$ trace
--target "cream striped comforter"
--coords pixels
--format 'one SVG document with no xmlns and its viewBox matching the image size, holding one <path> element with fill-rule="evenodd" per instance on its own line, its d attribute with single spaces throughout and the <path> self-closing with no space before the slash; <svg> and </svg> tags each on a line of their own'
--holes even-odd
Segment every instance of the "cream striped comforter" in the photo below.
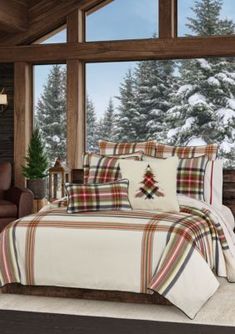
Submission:
<svg viewBox="0 0 235 334">
<path fill-rule="evenodd" d="M 100 212 L 73 214 L 67 214 L 64 208 L 56 208 L 23 218 L 9 225 L 0 235 L 0 285 L 16 282 L 29 285 L 45 285 L 151 293 L 156 291 L 168 299 L 191 318 L 195 316 L 205 302 L 214 294 L 219 284 L 215 275 L 227 277 L 229 281 L 235 282 L 235 249 L 231 236 L 222 217 L 217 213 L 212 211 L 203 203 L 194 200 L 193 204 L 187 200 L 181 200 L 181 213 L 171 213 L 136 211 Z"/>
</svg>

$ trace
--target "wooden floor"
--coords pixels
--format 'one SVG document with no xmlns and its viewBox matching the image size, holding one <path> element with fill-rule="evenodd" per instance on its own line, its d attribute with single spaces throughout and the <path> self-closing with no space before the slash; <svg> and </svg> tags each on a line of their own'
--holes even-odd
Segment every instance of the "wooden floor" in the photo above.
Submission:
<svg viewBox="0 0 235 334">
<path fill-rule="evenodd" d="M 26 312 L 18 311 L 0 311 L 0 330 L 1 334 L 73 334 L 143 334 L 223 334 L 234 334 L 234 327 L 226 327 L 201 325 L 163 322 L 159 322 L 142 320 L 137 320 L 97 317 L 92 317 L 68 315 L 43 313 Z"/>
</svg>

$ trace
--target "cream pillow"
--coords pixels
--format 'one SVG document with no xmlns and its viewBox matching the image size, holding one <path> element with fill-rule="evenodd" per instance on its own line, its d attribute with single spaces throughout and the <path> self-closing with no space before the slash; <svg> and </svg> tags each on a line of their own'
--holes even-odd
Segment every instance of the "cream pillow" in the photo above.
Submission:
<svg viewBox="0 0 235 334">
<path fill-rule="evenodd" d="M 122 177 L 129 180 L 129 199 L 133 209 L 148 210 L 173 211 L 179 212 L 179 206 L 176 193 L 176 180 L 178 163 L 179 159 L 176 157 L 166 159 L 147 162 L 148 161 L 142 161 L 120 160 L 119 162 L 120 170 Z"/>
</svg>

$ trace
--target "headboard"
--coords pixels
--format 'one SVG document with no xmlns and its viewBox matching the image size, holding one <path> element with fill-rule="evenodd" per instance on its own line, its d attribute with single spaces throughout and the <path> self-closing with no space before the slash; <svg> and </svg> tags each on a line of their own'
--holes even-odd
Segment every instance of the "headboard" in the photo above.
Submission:
<svg viewBox="0 0 235 334">
<path fill-rule="evenodd" d="M 232 211 L 234 216 L 235 216 L 235 170 L 233 170 L 225 169 L 223 173 L 223 201 L 224 205 L 228 206 Z M 77 183 L 83 183 L 83 169 L 73 169 L 71 173 L 71 178 L 72 182 Z"/>
<path fill-rule="evenodd" d="M 223 201 L 224 205 L 228 206 L 232 211 L 234 216 L 235 216 L 235 170 L 227 170 L 225 169 L 223 174 Z"/>
</svg>

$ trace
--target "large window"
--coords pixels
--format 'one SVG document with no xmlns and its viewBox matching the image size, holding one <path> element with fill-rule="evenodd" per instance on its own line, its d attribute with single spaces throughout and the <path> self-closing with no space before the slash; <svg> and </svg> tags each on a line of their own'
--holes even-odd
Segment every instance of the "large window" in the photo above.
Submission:
<svg viewBox="0 0 235 334">
<path fill-rule="evenodd" d="M 45 149 L 48 155 L 51 166 L 57 157 L 60 157 L 64 162 L 66 159 L 66 145 L 67 141 L 66 128 L 67 124 L 66 119 L 66 65 L 38 65 L 34 66 L 34 126 L 36 126 L 40 129 L 45 145 Z"/>
<path fill-rule="evenodd" d="M 137 39 L 157 37 L 158 35 L 158 0 L 115 0 L 100 9 L 90 13 L 88 11 L 86 18 L 86 41 L 111 40 Z"/>
<path fill-rule="evenodd" d="M 233 0 L 178 0 L 178 11 L 179 15 L 178 22 L 178 26 L 179 36 L 200 36 L 223 35 L 230 35 L 235 33 L 235 1 Z"/>
<path fill-rule="evenodd" d="M 211 58 L 207 59 L 179 60 L 175 61 L 145 61 L 139 62 L 88 64 L 86 69 L 87 77 L 87 149 L 92 150 L 97 149 L 97 139 L 128 141 L 137 140 L 156 139 L 161 142 L 180 145 L 199 145 L 216 142 L 220 144 L 220 156 L 225 159 L 225 166 L 235 168 L 235 58 Z M 99 81 L 93 79 L 99 77 Z"/>
<path fill-rule="evenodd" d="M 86 65 L 86 98 L 87 128 L 86 149 L 91 150 L 97 150 L 97 139 L 119 140 L 124 141 L 155 139 L 162 142 L 179 145 L 202 145 L 206 143 L 220 143 L 220 156 L 224 158 L 226 167 L 235 167 L 235 58 L 214 58 L 200 59 L 148 61 L 130 62 L 90 63 Z M 228 35 L 234 33 L 234 0 L 178 0 L 179 24 L 179 36 L 189 35 L 193 36 Z M 105 32 L 99 29 L 105 27 L 111 32 L 110 39 L 118 35 L 119 29 L 115 23 L 116 12 L 112 12 L 108 7 L 112 4 L 117 6 L 122 1 L 116 0 L 109 5 L 90 15 L 90 19 L 94 16 L 102 15 L 102 11 L 109 10 L 108 22 L 104 18 L 94 26 L 87 20 L 88 36 L 99 34 L 99 39 L 103 39 Z M 130 9 L 132 16 L 136 6 L 135 3 Z M 139 26 L 143 32 L 143 25 Z"/>
</svg>

